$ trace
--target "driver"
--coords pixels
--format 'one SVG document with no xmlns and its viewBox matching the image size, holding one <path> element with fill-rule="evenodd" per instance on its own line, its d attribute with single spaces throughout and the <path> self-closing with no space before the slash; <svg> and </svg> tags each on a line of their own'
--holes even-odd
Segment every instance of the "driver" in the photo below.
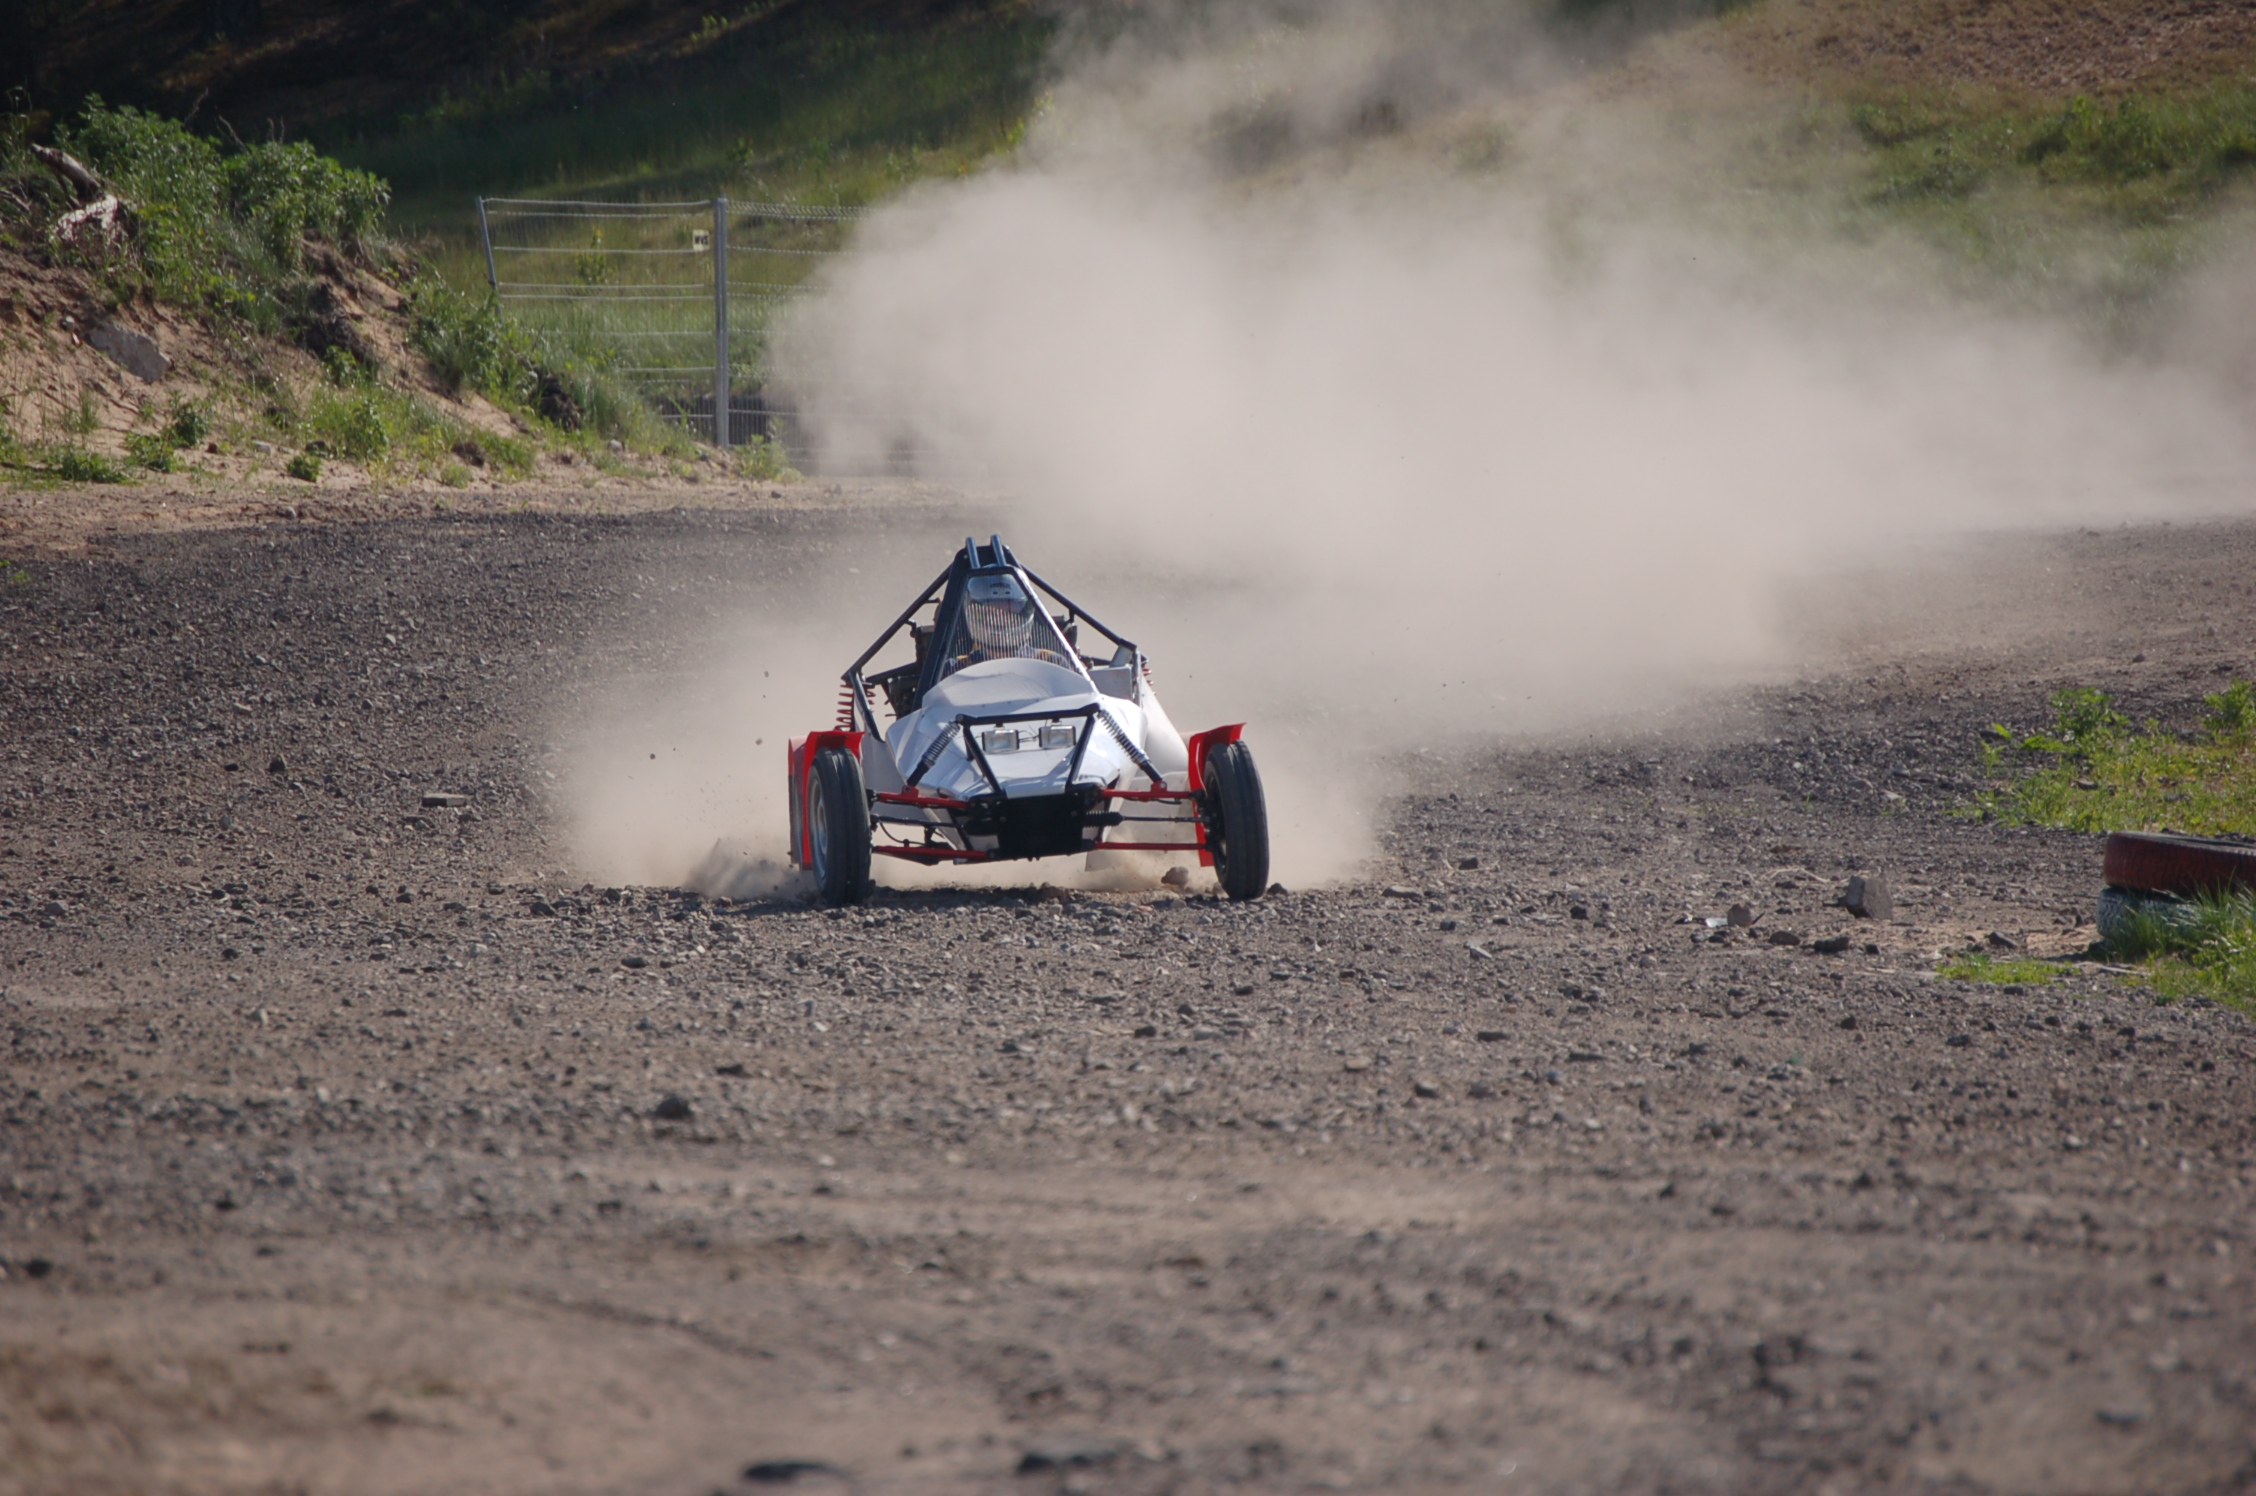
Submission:
<svg viewBox="0 0 2256 1496">
<path fill-rule="evenodd" d="M 1068 659 L 1058 651 L 1036 641 L 1037 611 L 1035 602 L 1020 588 L 1015 579 L 1007 576 L 970 578 L 964 605 L 965 645 L 950 663 L 953 670 L 994 659 L 1027 658 L 1070 667 Z"/>
</svg>

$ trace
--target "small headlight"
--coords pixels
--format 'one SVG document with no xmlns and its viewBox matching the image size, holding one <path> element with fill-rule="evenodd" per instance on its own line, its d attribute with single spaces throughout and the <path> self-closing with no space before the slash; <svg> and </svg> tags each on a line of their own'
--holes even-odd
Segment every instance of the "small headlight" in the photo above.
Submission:
<svg viewBox="0 0 2256 1496">
<path fill-rule="evenodd" d="M 1046 725 L 1041 728 L 1039 734 L 1039 746 L 1044 749 L 1060 749 L 1071 748 L 1076 741 L 1077 734 L 1075 726 L 1067 725 Z"/>
<path fill-rule="evenodd" d="M 1014 728 L 991 729 L 981 735 L 982 748 L 989 754 L 1008 753 L 1017 751 L 1021 747 L 1020 732 Z"/>
</svg>

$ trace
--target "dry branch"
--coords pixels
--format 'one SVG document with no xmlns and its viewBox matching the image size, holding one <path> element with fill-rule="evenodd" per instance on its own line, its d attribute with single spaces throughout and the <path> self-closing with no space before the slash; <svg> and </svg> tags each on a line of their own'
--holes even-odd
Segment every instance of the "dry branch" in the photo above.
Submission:
<svg viewBox="0 0 2256 1496">
<path fill-rule="evenodd" d="M 133 212 L 128 204 L 105 186 L 97 174 L 65 152 L 51 147 L 32 145 L 31 152 L 69 186 L 82 205 L 58 219 L 53 233 L 59 243 L 76 246 L 90 229 L 98 232 L 102 247 L 107 250 L 133 231 Z"/>
</svg>

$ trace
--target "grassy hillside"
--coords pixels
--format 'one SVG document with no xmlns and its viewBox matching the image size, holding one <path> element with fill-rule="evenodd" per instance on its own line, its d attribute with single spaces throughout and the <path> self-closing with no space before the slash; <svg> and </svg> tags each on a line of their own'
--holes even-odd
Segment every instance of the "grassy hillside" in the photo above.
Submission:
<svg viewBox="0 0 2256 1496">
<path fill-rule="evenodd" d="M 1903 237 L 1934 249 L 1931 272 L 1967 293 L 2080 316 L 2118 338 L 2134 338 L 2256 182 L 2256 7 L 2235 0 L 2095 1 L 2071 13 L 2047 0 L 1536 0 L 1583 72 L 1534 94 L 1501 83 L 1421 109 L 1374 95 L 1357 118 L 1388 122 L 1351 147 L 1381 161 L 1422 154 L 1419 168 L 1516 178 L 1594 168 L 1641 211 L 1706 218 L 1785 247 Z M 473 308 L 484 278 L 470 202 L 478 194 L 865 204 L 921 178 L 959 174 L 1016 145 L 1040 100 L 1062 13 L 1031 0 L 748 0 L 722 12 L 705 0 L 374 0 L 23 0 L 0 15 L 0 49 L 34 104 L 60 110 L 94 90 L 169 112 L 216 139 L 307 140 L 390 183 L 387 231 L 412 243 L 425 268 L 420 305 L 443 310 L 440 365 L 474 387 L 567 364 L 591 374 L 627 360 L 580 311 L 507 330 Z M 614 254 L 647 245 L 567 227 L 587 237 L 544 247 L 558 273 L 594 284 L 655 273 L 659 263 Z M 1604 125 L 1587 137 L 1627 142 L 1620 119 L 1658 121 L 1665 148 L 1621 147 L 1600 162 L 1562 148 L 1573 116 Z M 16 139 L 69 126 L 36 110 L 17 119 Z M 1073 14 L 1129 26 L 1147 11 L 1128 6 Z M 1295 168 L 1266 156 L 1254 174 Z"/>
</svg>

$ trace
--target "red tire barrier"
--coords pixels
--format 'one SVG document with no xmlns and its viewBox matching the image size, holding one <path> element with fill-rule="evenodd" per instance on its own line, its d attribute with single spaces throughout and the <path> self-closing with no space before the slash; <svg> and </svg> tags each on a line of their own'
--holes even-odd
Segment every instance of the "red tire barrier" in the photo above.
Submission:
<svg viewBox="0 0 2256 1496">
<path fill-rule="evenodd" d="M 2256 845 L 2165 833 L 2124 833 L 2110 833 L 2104 846 L 2104 882 L 2115 887 L 2173 894 L 2192 894 L 2229 888 L 2256 891 Z"/>
</svg>

